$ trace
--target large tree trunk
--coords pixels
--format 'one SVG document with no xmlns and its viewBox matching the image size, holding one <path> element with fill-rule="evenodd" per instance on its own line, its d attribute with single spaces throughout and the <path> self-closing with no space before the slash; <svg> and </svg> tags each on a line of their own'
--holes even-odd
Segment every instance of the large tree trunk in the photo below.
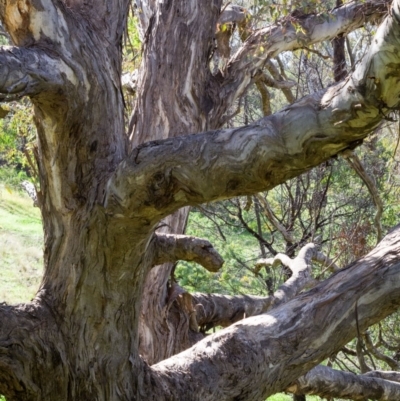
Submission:
<svg viewBox="0 0 400 401">
<path fill-rule="evenodd" d="M 221 50 L 215 48 L 214 38 L 217 22 L 235 22 L 246 17 L 241 8 L 227 9 L 220 15 L 221 0 L 214 0 L 204 8 L 192 2 L 175 1 L 165 8 L 159 7 L 152 0 L 137 0 L 136 4 L 140 10 L 141 30 L 144 41 L 144 50 L 136 104 L 131 120 L 129 132 L 132 146 L 137 146 L 148 141 L 156 140 L 213 129 L 220 128 L 226 120 L 229 109 L 237 98 L 243 95 L 259 68 L 259 64 L 267 59 L 272 52 L 276 55 L 282 51 L 298 47 L 298 40 L 291 25 L 286 26 L 287 32 L 283 37 L 280 27 L 259 31 L 233 56 L 223 72 L 212 76 L 208 64 L 212 54 Z M 202 335 L 190 329 L 190 317 L 186 309 L 177 302 L 170 302 L 170 281 L 173 264 L 167 263 L 151 270 L 146 280 L 145 293 L 150 295 L 143 299 L 140 323 L 140 352 L 149 364 L 161 361 L 189 347 L 202 338 Z M 366 3 L 362 11 L 358 6 L 340 9 L 322 29 L 318 29 L 322 19 L 313 15 L 303 22 L 305 34 L 301 41 L 312 43 L 321 39 L 321 34 L 325 38 L 361 25 L 367 20 L 378 19 L 384 9 L 384 4 Z M 185 230 L 189 208 L 183 208 L 161 222 L 161 232 L 180 234 Z M 260 37 L 268 43 L 265 54 L 260 57 L 258 48 Z M 253 59 L 251 64 L 245 61 L 252 52 L 257 52 L 258 63 Z M 269 42 L 269 36 L 274 40 Z M 239 65 L 245 62 L 245 67 Z"/>
<path fill-rule="evenodd" d="M 195 2 L 187 1 L 174 1 L 164 7 L 155 6 L 152 1 L 141 1 L 138 5 L 143 12 L 142 22 L 141 30 L 146 33 L 137 100 L 131 120 L 130 133 L 133 148 L 147 141 L 164 139 L 184 134 L 200 132 L 210 128 L 208 114 L 212 105 L 208 92 L 211 74 L 207 61 L 213 47 L 213 36 L 222 0 L 213 0 L 203 8 Z M 178 304 L 169 302 L 170 278 L 174 265 L 170 262 L 153 268 L 147 276 L 144 293 L 150 294 L 143 299 L 140 323 L 140 352 L 147 362 L 151 364 L 167 358 L 188 347 L 201 338 L 195 335 L 190 336 L 188 312 L 181 309 Z M 189 209 L 183 208 L 161 221 L 159 232 L 182 234 L 186 226 Z"/>
<path fill-rule="evenodd" d="M 10 400 L 230 400 L 261 399 L 289 385 L 356 335 L 357 327 L 363 329 L 385 317 L 399 307 L 399 229 L 391 234 L 367 257 L 284 306 L 281 302 L 290 291 L 282 289 L 273 312 L 246 320 L 199 343 L 189 351 L 150 367 L 139 357 L 139 328 L 142 294 L 151 320 L 168 302 L 166 283 L 169 272 L 156 269 L 148 276 L 153 266 L 187 253 L 175 249 L 192 241 L 172 241 L 155 233 L 162 220 L 183 207 L 270 188 L 330 158 L 368 135 L 392 109 L 399 106 L 400 87 L 397 78 L 400 60 L 394 49 L 399 47 L 398 2 L 377 35 L 374 47 L 349 80 L 305 99 L 275 115 L 247 127 L 179 137 L 140 144 L 148 136 L 170 137 L 220 125 L 230 100 L 241 94 L 261 64 L 249 65 L 251 49 L 255 55 L 263 35 L 253 35 L 227 66 L 224 83 L 222 74 L 212 78 L 208 70 L 209 50 L 221 3 L 161 2 L 151 6 L 144 65 L 134 120 L 132 143 L 141 145 L 131 151 L 124 128 L 121 88 L 121 41 L 129 1 L 18 1 L 0 0 L 0 16 L 17 47 L 1 48 L 0 99 L 11 101 L 30 95 L 35 109 L 35 120 L 38 130 L 39 201 L 45 234 L 44 277 L 36 298 L 29 304 L 12 306 L 0 305 L 0 391 Z M 154 347 L 153 333 L 149 335 L 152 350 L 146 358 L 156 360 L 179 350 L 175 344 L 162 351 Z M 186 66 L 176 67 L 169 57 L 185 48 Z M 163 318 L 157 316 L 159 326 L 143 325 L 153 331 L 161 326 L 161 337 L 170 341 Z M 254 311 L 264 311 L 257 300 L 253 300 Z M 267 60 L 268 53 L 258 59 Z"/>
</svg>

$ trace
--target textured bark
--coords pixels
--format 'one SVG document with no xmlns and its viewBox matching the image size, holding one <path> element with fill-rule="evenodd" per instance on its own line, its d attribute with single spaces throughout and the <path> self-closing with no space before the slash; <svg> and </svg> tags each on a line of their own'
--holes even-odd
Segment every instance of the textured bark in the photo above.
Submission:
<svg viewBox="0 0 400 401">
<path fill-rule="evenodd" d="M 292 276 L 270 296 L 266 297 L 250 296 L 231 296 L 215 294 L 192 294 L 192 309 L 196 316 L 196 322 L 201 327 L 201 331 L 206 331 L 213 327 L 218 326 L 227 327 L 236 322 L 244 318 L 261 314 L 293 298 L 305 288 L 310 287 L 316 283 L 311 275 L 312 266 L 311 262 L 318 253 L 317 247 L 313 244 L 308 244 L 302 249 L 297 257 L 292 260 L 285 255 L 279 254 L 274 258 L 270 259 L 263 259 L 258 262 L 258 266 L 263 265 L 275 267 L 280 264 L 287 266 L 292 272 Z"/>
<path fill-rule="evenodd" d="M 368 55 L 348 80 L 303 100 L 249 127 L 174 137 L 218 126 L 216 103 L 210 101 L 223 86 L 213 86 L 220 77 L 212 77 L 208 67 L 209 51 L 220 9 L 219 1 L 205 4 L 183 1 L 149 2 L 152 12 L 148 24 L 130 144 L 124 130 L 124 106 L 121 91 L 121 44 L 128 1 L 16 1 L 0 0 L 0 16 L 17 48 L 0 48 L 1 67 L 0 90 L 5 101 L 28 95 L 32 99 L 38 133 L 39 200 L 45 235 L 43 280 L 36 298 L 28 305 L 0 306 L 0 391 L 10 400 L 231 400 L 259 400 L 285 388 L 355 336 L 358 328 L 364 330 L 398 308 L 400 296 L 400 236 L 398 228 L 367 256 L 310 291 L 264 315 L 250 318 L 199 342 L 194 348 L 151 367 L 142 360 L 139 349 L 139 321 L 154 321 L 162 335 L 168 332 L 165 350 L 152 348 L 149 360 L 174 353 L 192 341 L 174 342 L 174 333 L 183 331 L 180 326 L 194 324 L 186 317 L 193 314 L 186 295 L 166 282 L 169 274 L 152 267 L 156 259 L 166 257 L 169 251 L 157 253 L 155 232 L 162 224 L 162 220 L 182 207 L 268 189 L 353 146 L 372 131 L 391 110 L 399 106 L 400 85 L 397 81 L 400 59 L 395 49 L 399 47 L 399 1 L 379 30 Z M 176 304 L 180 302 L 175 321 L 166 316 Z M 174 56 L 186 55 L 185 63 L 175 63 Z M 170 224 L 172 231 L 183 224 L 181 219 Z M 294 294 L 284 289 L 281 302 Z M 231 69 L 238 71 L 240 56 Z M 249 72 L 242 76 L 245 87 Z M 140 144 L 150 137 L 158 140 Z M 152 314 L 141 314 L 147 308 Z M 140 309 L 143 294 L 146 300 Z M 338 13 L 336 21 L 343 21 Z"/>
<path fill-rule="evenodd" d="M 334 68 L 333 66 L 334 78 L 335 82 L 339 82 L 345 78 L 347 74 L 346 66 L 345 49 L 345 35 L 341 34 L 334 38 L 332 42 L 333 48 L 333 60 Z M 336 7 L 340 7 L 343 3 L 343 0 L 336 0 Z"/>
<path fill-rule="evenodd" d="M 242 400 L 263 400 L 268 396 L 286 388 L 299 377 L 323 360 L 328 355 L 336 351 L 357 334 L 358 328 L 362 330 L 393 311 L 399 306 L 400 287 L 397 280 L 400 276 L 400 261 L 397 254 L 400 244 L 400 228 L 398 227 L 384 239 L 376 249 L 352 265 L 338 272 L 334 276 L 307 292 L 265 314 L 241 321 L 203 340 L 188 350 L 152 366 L 152 371 L 164 384 L 167 389 L 167 396 L 177 400 L 184 394 L 191 394 L 192 400 L 231 400 L 236 398 Z M 315 333 L 325 333 L 322 336 Z"/>
<path fill-rule="evenodd" d="M 213 46 L 213 39 L 221 5 L 221 0 L 214 0 L 201 5 L 197 2 L 177 1 L 157 5 L 153 0 L 136 2 L 143 12 L 139 14 L 145 36 L 143 58 L 138 86 L 137 100 L 131 120 L 130 135 L 132 147 L 148 141 L 163 139 L 204 130 L 208 128 L 208 113 L 210 109 L 210 97 L 208 93 L 211 77 L 208 62 Z M 144 299 L 142 304 L 140 337 L 141 353 L 150 364 L 168 357 L 188 346 L 186 340 L 189 320 L 187 315 L 174 304 L 172 308 L 168 305 L 168 282 L 174 265 L 170 263 L 153 268 L 147 278 L 145 292 L 153 295 Z M 163 221 L 164 226 L 161 232 L 167 233 L 182 234 L 186 225 L 188 209 L 183 209 Z M 179 325 L 176 321 L 186 321 L 187 324 Z"/>
<path fill-rule="evenodd" d="M 352 373 L 334 370 L 325 366 L 318 366 L 297 380 L 296 383 L 289 387 L 287 391 L 294 392 L 300 391 L 306 394 L 310 394 L 317 395 L 324 398 L 331 397 L 354 400 L 355 401 L 363 401 L 371 399 L 378 401 L 390 401 L 400 399 L 400 384 L 396 382 L 382 379 L 367 375 L 356 375 Z"/>
<path fill-rule="evenodd" d="M 218 31 L 220 25 L 241 22 L 247 13 L 240 7 L 229 5 L 219 14 L 222 1 L 216 0 L 200 8 L 193 2 L 177 1 L 158 8 L 154 0 L 136 1 L 144 39 L 144 52 L 137 94 L 138 98 L 131 121 L 129 133 L 133 147 L 150 140 L 158 140 L 220 127 L 225 121 L 229 108 L 237 98 L 241 96 L 261 66 L 269 57 L 305 44 L 312 43 L 334 36 L 339 32 L 349 31 L 383 15 L 386 10 L 386 2 L 370 2 L 342 7 L 326 17 L 309 16 L 300 22 L 306 34 L 299 34 L 294 24 L 289 23 L 258 31 L 252 34 L 228 64 L 226 57 L 224 70 L 215 76 L 211 75 L 208 64 L 214 48 L 214 36 L 222 35 L 225 41 L 221 39 L 216 53 L 221 53 L 222 41 L 227 46 L 230 35 Z M 146 280 L 146 292 L 154 295 L 143 300 L 141 316 L 141 353 L 149 363 L 155 363 L 185 349 L 188 324 L 177 324 L 178 320 L 189 322 L 188 317 L 174 305 L 171 309 L 168 305 L 168 283 L 173 267 L 171 263 L 153 268 Z M 162 232 L 182 234 L 186 225 L 188 209 L 183 209 L 164 220 Z M 265 96 L 265 113 L 269 115 L 268 100 Z M 283 88 L 284 94 L 290 98 L 290 89 Z M 228 46 L 223 53 L 228 57 L 230 51 Z M 260 58 L 260 46 L 266 49 Z M 153 319 L 145 318 L 153 315 Z"/>
<path fill-rule="evenodd" d="M 154 259 L 153 264 L 158 265 L 169 262 L 173 263 L 180 260 L 193 261 L 201 265 L 209 271 L 212 272 L 216 272 L 221 268 L 224 261 L 222 258 L 212 246 L 209 241 L 203 239 L 187 236 L 179 235 L 157 234 L 153 238 L 154 246 Z"/>
<path fill-rule="evenodd" d="M 258 70 L 262 68 L 269 58 L 275 57 L 282 52 L 302 48 L 323 40 L 333 39 L 338 35 L 347 33 L 361 26 L 367 22 L 382 18 L 386 13 L 389 2 L 383 1 L 367 1 L 365 2 L 351 2 L 341 7 L 335 9 L 330 13 L 319 15 L 304 15 L 300 18 L 291 18 L 283 22 L 256 31 L 250 35 L 239 50 L 231 57 L 222 73 L 223 77 L 219 89 L 214 91 L 213 106 L 209 118 L 218 126 L 225 121 L 225 115 L 235 99 L 243 95 L 249 86 L 257 76 Z"/>
</svg>

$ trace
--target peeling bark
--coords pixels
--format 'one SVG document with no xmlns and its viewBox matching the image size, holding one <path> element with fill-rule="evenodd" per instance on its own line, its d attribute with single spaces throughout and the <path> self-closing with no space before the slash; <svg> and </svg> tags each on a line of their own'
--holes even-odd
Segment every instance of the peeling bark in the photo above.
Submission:
<svg viewBox="0 0 400 401">
<path fill-rule="evenodd" d="M 0 0 L 0 16 L 18 48 L 1 48 L 2 70 L 0 92 L 5 100 L 28 95 L 33 103 L 38 136 L 39 197 L 45 235 L 43 281 L 36 297 L 29 305 L 0 306 L 0 391 L 11 400 L 43 401 L 52 400 L 203 400 L 261 399 L 284 389 L 357 334 L 400 307 L 400 228 L 392 232 L 367 256 L 310 290 L 281 305 L 298 291 L 288 285 L 280 290 L 278 305 L 267 314 L 248 318 L 196 344 L 193 348 L 151 367 L 140 357 L 140 349 L 152 335 L 139 337 L 139 326 L 153 319 L 162 336 L 168 333 L 164 350 L 153 348 L 149 350 L 149 362 L 182 349 L 174 340 L 174 334 L 202 324 L 191 297 L 172 285 L 167 286 L 169 273 L 152 266 L 155 258 L 182 257 L 180 248 L 155 250 L 155 230 L 160 235 L 162 220 L 182 207 L 268 189 L 359 143 L 399 104 L 400 85 L 397 78 L 399 65 L 399 0 L 379 30 L 368 55 L 346 81 L 304 99 L 270 117 L 246 127 L 185 136 L 177 136 L 220 127 L 220 113 L 246 86 L 258 62 L 246 64 L 244 54 L 253 54 L 261 40 L 271 40 L 263 61 L 284 47 L 271 43 L 282 36 L 282 29 L 253 34 L 228 66 L 226 79 L 212 76 L 208 65 L 215 28 L 221 8 L 220 0 L 205 4 L 184 1 L 140 2 L 151 10 L 142 21 L 147 33 L 138 88 L 138 99 L 132 119 L 130 144 L 124 128 L 124 106 L 121 90 L 121 40 L 129 1 L 23 1 Z M 311 40 L 321 39 L 321 27 L 335 34 L 366 21 L 367 14 L 357 17 L 354 3 L 334 11 L 335 18 L 312 26 Z M 265 300 L 248 299 L 247 313 L 256 313 L 265 307 Z M 166 223 L 174 230 L 184 225 L 185 214 Z M 146 316 L 140 308 L 144 294 L 146 307 L 155 313 Z M 308 269 L 308 255 L 301 255 L 303 272 Z M 184 53 L 186 62 L 176 65 L 174 57 Z M 287 48 L 298 46 L 298 38 L 292 38 Z M 170 320 L 171 312 L 177 303 L 176 321 Z M 308 282 L 300 273 L 297 282 Z M 245 71 L 237 73 L 241 63 Z M 233 313 L 227 320 L 236 320 Z"/>
<path fill-rule="evenodd" d="M 368 399 L 372 399 L 378 401 L 389 401 L 399 399 L 400 395 L 400 384 L 396 382 L 374 377 L 369 375 L 356 375 L 352 373 L 335 370 L 325 366 L 317 366 L 300 378 L 292 385 L 288 389 L 289 392 L 295 392 L 300 391 L 306 394 L 317 395 L 324 398 L 331 397 L 347 399 L 358 401 L 363 401 Z"/>
<path fill-rule="evenodd" d="M 367 2 L 351 2 L 324 15 L 317 15 L 313 14 L 294 20 L 283 21 L 276 25 L 258 30 L 250 35 L 239 50 L 231 57 L 222 74 L 223 80 L 218 91 L 215 92 L 214 106 L 210 114 L 211 120 L 218 122 L 217 126 L 224 121 L 224 115 L 232 103 L 244 93 L 252 82 L 257 72 L 266 63 L 269 58 L 276 57 L 280 52 L 301 48 L 323 40 L 332 39 L 339 35 L 349 32 L 369 21 L 380 19 L 386 13 L 389 2 L 365 1 Z M 301 31 L 296 28 L 301 25 Z"/>
<path fill-rule="evenodd" d="M 400 276 L 400 265 L 396 250 L 400 245 L 399 237 L 400 228 L 397 227 L 369 254 L 352 265 L 338 272 L 334 276 L 307 292 L 265 314 L 241 321 L 203 340 L 188 350 L 152 366 L 154 374 L 163 382 L 167 392 L 167 397 L 178 400 L 184 394 L 195 394 L 193 400 L 230 400 L 235 397 L 261 400 L 274 393 L 282 391 L 297 379 L 319 363 L 328 355 L 338 350 L 357 334 L 357 326 L 362 330 L 395 310 L 399 304 L 400 288 L 397 281 Z M 356 307 L 358 312 L 358 326 L 355 317 Z M 314 333 L 326 333 L 320 337 Z M 237 383 L 233 388 L 230 383 Z M 200 370 L 207 375 L 199 374 Z"/>
</svg>

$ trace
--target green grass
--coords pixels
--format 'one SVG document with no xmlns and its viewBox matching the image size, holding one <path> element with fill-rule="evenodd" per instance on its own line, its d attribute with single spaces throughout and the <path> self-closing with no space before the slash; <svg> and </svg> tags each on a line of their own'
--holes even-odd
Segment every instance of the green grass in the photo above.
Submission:
<svg viewBox="0 0 400 401">
<path fill-rule="evenodd" d="M 278 394 L 276 394 L 268 398 L 267 401 L 291 401 L 293 400 L 293 396 L 291 395 L 280 393 Z M 320 401 L 321 399 L 321 398 L 316 396 L 312 396 L 308 395 L 309 396 L 306 396 L 307 401 Z"/>
<path fill-rule="evenodd" d="M 29 197 L 22 193 L 12 190 L 0 183 L 0 301 L 4 301 L 8 303 L 16 303 L 29 301 L 35 294 L 38 288 L 42 274 L 43 265 L 42 258 L 42 249 L 43 239 L 42 226 L 39 209 L 33 207 L 33 202 Z"/>
</svg>

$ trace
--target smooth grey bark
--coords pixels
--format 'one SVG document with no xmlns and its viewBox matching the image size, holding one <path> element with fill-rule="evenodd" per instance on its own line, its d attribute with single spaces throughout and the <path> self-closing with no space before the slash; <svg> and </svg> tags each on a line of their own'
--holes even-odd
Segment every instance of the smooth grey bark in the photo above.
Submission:
<svg viewBox="0 0 400 401">
<path fill-rule="evenodd" d="M 0 306 L 0 384 L 0 391 L 11 400 L 180 400 L 185 399 L 204 400 L 260 399 L 283 389 L 353 337 L 356 333 L 355 308 L 362 330 L 399 307 L 400 281 L 398 228 L 368 256 L 306 293 L 264 315 L 250 318 L 198 343 L 194 348 L 150 368 L 139 356 L 140 303 L 144 294 L 151 301 L 152 292 L 146 292 L 145 281 L 155 260 L 152 240 L 161 220 L 181 207 L 269 188 L 358 143 L 398 104 L 400 90 L 396 75 L 399 68 L 399 1 L 395 2 L 391 14 L 379 30 L 369 54 L 347 81 L 307 98 L 251 126 L 150 142 L 128 152 L 129 144 L 124 129 L 121 83 L 121 39 L 128 1 L 104 2 L 12 1 L 0 0 L 0 15 L 15 44 L 20 47 L 20 63 L 15 63 L 16 52 L 0 49 L 3 65 L 13 69 L 12 73 L 0 79 L 0 92 L 7 96 L 13 80 L 17 82 L 27 75 L 28 88 L 40 88 L 29 93 L 35 108 L 35 120 L 38 130 L 38 165 L 41 185 L 39 195 L 45 235 L 44 263 L 45 272 L 39 293 L 30 305 Z M 141 75 L 136 124 L 138 136 L 146 130 L 165 136 L 189 132 L 211 121 L 206 89 L 195 86 L 203 80 L 212 88 L 213 80 L 207 68 L 207 39 L 212 37 L 220 8 L 217 1 L 209 8 L 192 9 L 194 2 L 158 2 L 156 18 L 167 26 L 168 18 L 177 15 L 177 5 L 187 5 L 182 23 L 162 31 L 162 25 L 153 25 L 144 60 L 153 66 L 154 82 Z M 183 22 L 200 10 L 200 16 L 210 22 L 192 34 L 202 39 L 202 50 L 196 53 L 190 34 L 186 43 L 189 63 L 175 76 L 168 58 L 179 50 L 173 35 L 173 27 L 182 41 L 192 32 Z M 156 96 L 163 82 L 157 71 L 159 65 L 171 84 L 179 84 L 173 95 L 172 114 L 163 114 L 170 106 L 166 98 Z M 23 58 L 35 50 L 45 53 L 39 69 L 53 68 L 35 76 Z M 204 74 L 186 75 L 188 81 L 180 81 L 193 61 Z M 172 52 L 157 48 L 156 38 L 162 42 L 169 37 L 173 42 Z M 142 120 L 161 100 L 156 119 Z"/>
</svg>

